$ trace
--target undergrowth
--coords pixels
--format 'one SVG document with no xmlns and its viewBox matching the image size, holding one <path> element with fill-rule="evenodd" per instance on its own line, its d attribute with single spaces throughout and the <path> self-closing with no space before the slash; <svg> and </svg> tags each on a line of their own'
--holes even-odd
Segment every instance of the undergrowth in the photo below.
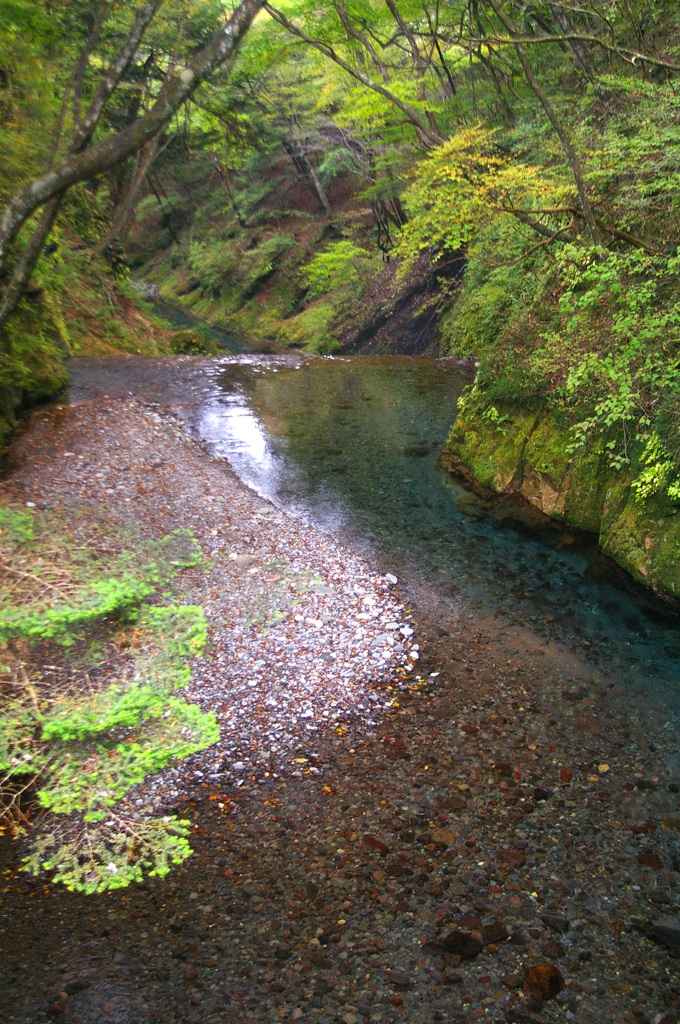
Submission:
<svg viewBox="0 0 680 1024">
<path fill-rule="evenodd" d="M 23 867 L 34 874 L 46 871 L 72 889 L 93 893 L 126 885 L 147 873 L 161 876 L 190 854 L 188 823 L 173 816 L 154 817 L 131 810 L 122 798 L 150 773 L 216 741 L 219 731 L 213 714 L 203 713 L 174 692 L 189 683 L 190 661 L 200 652 L 206 640 L 206 623 L 201 607 L 144 603 L 177 573 L 204 561 L 195 540 L 180 530 L 157 542 L 114 537 L 118 550 L 114 551 L 99 537 L 76 538 L 48 516 L 14 508 L 1 508 L 0 517 L 0 825 L 22 835 L 29 848 Z"/>
</svg>

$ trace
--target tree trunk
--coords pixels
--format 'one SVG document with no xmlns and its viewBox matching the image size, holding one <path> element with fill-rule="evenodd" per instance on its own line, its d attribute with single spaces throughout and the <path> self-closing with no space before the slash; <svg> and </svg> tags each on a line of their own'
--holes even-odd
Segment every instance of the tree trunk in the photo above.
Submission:
<svg viewBox="0 0 680 1024">
<path fill-rule="evenodd" d="M 110 227 L 103 240 L 98 243 L 93 252 L 94 257 L 101 256 L 117 237 L 124 240 L 129 230 L 135 214 L 141 186 L 158 152 L 161 137 L 160 133 L 146 142 L 137 154 L 130 184 L 127 191 L 115 210 Z"/>
<path fill-rule="evenodd" d="M 593 244 L 598 247 L 602 247 L 600 232 L 594 216 L 586 188 L 579 159 L 565 130 L 547 96 L 534 76 L 523 46 L 516 41 L 515 49 L 529 86 L 537 97 L 560 140 L 572 172 L 584 216 Z M 508 19 L 497 0 L 489 0 L 490 5 L 510 35 L 515 37 L 519 34 L 512 22 Z"/>
<path fill-rule="evenodd" d="M 92 138 L 106 104 L 128 67 L 136 52 L 145 30 L 164 0 L 148 0 L 137 14 L 131 31 L 116 60 L 101 81 L 84 119 L 77 122 L 68 150 L 69 156 L 80 152 Z M 0 303 L 0 328 L 13 312 L 34 270 L 50 231 L 57 217 L 62 201 L 62 195 L 55 195 L 46 205 L 24 253 L 15 267 L 8 286 L 4 289 Z M 76 68 L 76 94 L 78 90 L 78 77 L 83 77 L 87 60 L 101 33 L 105 19 L 111 8 L 112 3 L 102 3 L 99 8 L 93 28 L 81 51 Z M 58 143 L 56 135 L 48 166 L 50 172 Z M 79 117 L 80 103 L 78 99 L 75 116 Z"/>
<path fill-rule="evenodd" d="M 303 175 L 308 181 L 325 214 L 331 220 L 333 216 L 332 209 L 326 193 L 320 180 L 317 172 L 298 134 L 294 118 L 288 118 L 290 133 L 293 140 L 292 147 L 284 142 L 284 148 L 286 148 Z"/>
<path fill-rule="evenodd" d="M 104 172 L 138 151 L 148 140 L 165 127 L 182 103 L 234 53 L 263 5 L 263 0 L 242 0 L 231 17 L 213 38 L 198 54 L 192 64 L 163 87 L 151 109 L 137 121 L 104 140 L 66 158 L 61 165 L 30 184 L 8 204 L 0 220 L 0 266 L 19 231 L 35 209 L 80 182 Z M 87 115 L 82 124 L 89 129 Z"/>
<path fill-rule="evenodd" d="M 4 288 L 0 302 L 0 327 L 4 324 L 14 311 L 21 296 L 34 270 L 59 211 L 62 201 L 62 196 L 57 196 L 46 204 L 25 250 L 14 269 L 8 285 Z M 6 340 L 6 350 L 11 351 L 10 340 Z"/>
<path fill-rule="evenodd" d="M 596 70 L 592 55 L 584 42 L 574 39 L 569 39 L 569 45 L 577 61 L 590 79 L 595 78 Z M 576 35 L 575 29 L 568 14 L 559 3 L 550 2 L 549 6 L 562 32 L 568 35 Z"/>
</svg>

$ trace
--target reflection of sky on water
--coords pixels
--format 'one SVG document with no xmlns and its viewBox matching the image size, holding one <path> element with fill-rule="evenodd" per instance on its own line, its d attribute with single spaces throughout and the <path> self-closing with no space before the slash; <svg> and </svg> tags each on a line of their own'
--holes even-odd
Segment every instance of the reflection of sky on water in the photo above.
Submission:
<svg viewBox="0 0 680 1024">
<path fill-rule="evenodd" d="M 245 482 L 261 494 L 270 499 L 276 496 L 280 470 L 260 421 L 248 407 L 242 395 L 234 394 L 219 401 L 210 401 L 201 412 L 196 426 L 201 438 L 210 444 L 215 454 L 226 459 Z"/>
<path fill-rule="evenodd" d="M 292 460 L 285 439 L 268 435 L 261 421 L 249 406 L 242 388 L 236 386 L 231 393 L 217 398 L 212 394 L 197 418 L 196 428 L 202 439 L 208 443 L 216 456 L 226 459 L 240 478 L 258 493 L 279 505 L 283 504 L 293 515 L 322 524 L 326 532 L 339 533 L 345 525 L 347 518 L 346 503 L 336 490 L 321 482 L 311 489 L 304 469 Z M 299 496 L 301 491 L 306 492 L 303 501 Z"/>
<path fill-rule="evenodd" d="M 404 568 L 396 574 L 424 577 L 469 608 L 483 603 L 485 609 L 574 643 L 582 652 L 587 643 L 602 667 L 628 678 L 665 680 L 676 690 L 680 674 L 680 635 L 677 616 L 602 557 L 594 540 L 541 519 L 518 520 L 509 503 L 483 501 L 437 467 L 437 457 L 455 415 L 455 398 L 467 381 L 453 365 L 395 357 L 361 357 L 339 360 L 313 359 L 295 354 L 282 356 L 243 354 L 211 360 L 84 359 L 71 361 L 74 397 L 133 393 L 182 410 L 217 456 L 224 457 L 246 483 L 281 507 L 366 551 L 374 551 L 386 568 Z"/>
</svg>

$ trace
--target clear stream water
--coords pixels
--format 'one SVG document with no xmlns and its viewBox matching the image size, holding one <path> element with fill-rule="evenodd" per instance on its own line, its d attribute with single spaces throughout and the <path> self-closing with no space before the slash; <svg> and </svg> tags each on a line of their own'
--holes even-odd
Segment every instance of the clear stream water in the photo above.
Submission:
<svg viewBox="0 0 680 1024">
<path fill-rule="evenodd" d="M 601 555 L 593 538 L 554 524 L 516 500 L 488 502 L 477 497 L 437 465 L 438 456 L 456 414 L 456 400 L 471 374 L 452 360 L 383 356 L 322 358 L 242 352 L 207 360 L 73 359 L 73 400 L 98 394 L 135 394 L 181 410 L 215 454 L 224 457 L 246 483 L 280 506 L 377 558 L 383 568 L 411 581 L 420 580 L 446 594 L 454 614 L 476 608 L 530 628 L 546 641 L 558 641 L 621 680 L 657 682 L 669 697 L 680 694 L 680 618 Z"/>
</svg>

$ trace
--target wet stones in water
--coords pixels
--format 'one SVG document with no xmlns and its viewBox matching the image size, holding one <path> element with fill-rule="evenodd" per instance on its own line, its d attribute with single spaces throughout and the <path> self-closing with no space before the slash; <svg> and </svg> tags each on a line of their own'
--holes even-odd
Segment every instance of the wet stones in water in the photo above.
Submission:
<svg viewBox="0 0 680 1024">
<path fill-rule="evenodd" d="M 547 927 L 561 934 L 565 934 L 569 928 L 569 921 L 564 917 L 557 915 L 544 915 L 540 918 Z"/>
<path fill-rule="evenodd" d="M 456 928 L 449 930 L 445 930 L 436 937 L 434 944 L 449 953 L 468 959 L 476 957 L 483 950 L 483 941 L 478 929 Z"/>
<path fill-rule="evenodd" d="M 552 963 L 543 963 L 527 969 L 522 984 L 522 988 L 525 994 L 538 1003 L 542 1003 L 555 998 L 564 987 L 565 983 L 562 975 L 558 968 Z"/>
<path fill-rule="evenodd" d="M 680 919 L 663 918 L 654 923 L 652 930 L 653 937 L 659 942 L 677 954 L 680 954 Z"/>
<path fill-rule="evenodd" d="M 430 451 L 430 444 L 426 441 L 421 441 L 405 446 L 402 452 L 403 455 L 409 457 L 418 458 L 426 456 Z"/>
</svg>

